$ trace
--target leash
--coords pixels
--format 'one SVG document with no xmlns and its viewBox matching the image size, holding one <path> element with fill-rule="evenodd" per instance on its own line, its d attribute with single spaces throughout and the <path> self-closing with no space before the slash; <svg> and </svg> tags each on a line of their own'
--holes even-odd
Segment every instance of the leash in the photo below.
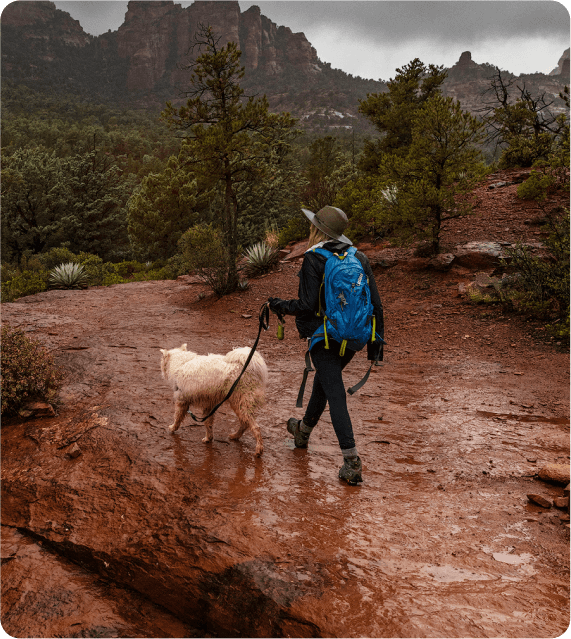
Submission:
<svg viewBox="0 0 571 639">
<path fill-rule="evenodd" d="M 257 337 L 248 357 L 240 374 L 231 387 L 226 397 L 213 408 L 209 414 L 201 418 L 197 417 L 189 410 L 188 413 L 197 422 L 204 422 L 214 414 L 223 403 L 227 401 L 234 391 L 242 376 L 249 364 L 253 356 L 258 345 L 262 330 L 268 330 L 269 326 L 269 305 L 265 302 L 260 309 L 259 318 L 259 328 Z"/>
</svg>

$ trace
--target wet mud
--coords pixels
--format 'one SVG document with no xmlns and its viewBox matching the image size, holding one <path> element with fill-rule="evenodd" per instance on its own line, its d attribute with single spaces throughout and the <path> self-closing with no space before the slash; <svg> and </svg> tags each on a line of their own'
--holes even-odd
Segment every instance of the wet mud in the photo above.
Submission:
<svg viewBox="0 0 571 639">
<path fill-rule="evenodd" d="M 464 274 L 444 274 L 428 291 L 410 286 L 415 274 L 376 272 L 386 310 L 388 345 L 383 366 L 374 369 L 366 386 L 348 400 L 365 480 L 359 488 L 341 484 L 336 475 L 342 460 L 327 411 L 305 450 L 295 450 L 285 427 L 288 417 L 304 415 L 295 405 L 303 368 L 304 345 L 287 319 L 285 341 L 275 339 L 276 319 L 258 346 L 270 369 L 269 400 L 258 416 L 266 451 L 258 460 L 253 437 L 246 433 L 238 443 L 227 439 L 236 426 L 236 416 L 224 405 L 216 415 L 213 444 L 202 444 L 203 428 L 188 418 L 176 434 L 167 431 L 174 412 L 171 393 L 159 374 L 160 349 L 186 344 L 201 355 L 252 344 L 257 333 L 257 309 L 268 296 L 294 297 L 298 265 L 281 264 L 280 271 L 254 281 L 249 291 L 224 298 L 199 298 L 200 286 L 177 282 L 140 283 L 70 292 L 53 291 L 4 305 L 2 318 L 46 342 L 69 372 L 57 417 L 8 423 L 2 427 L 3 629 L 13 636 L 127 636 L 557 637 L 569 624 L 569 532 L 567 511 L 532 505 L 525 495 L 538 492 L 550 500 L 563 494 L 563 486 L 539 481 L 535 475 L 546 462 L 569 463 L 568 355 L 545 341 L 528 339 L 517 318 L 492 318 L 450 293 L 446 283 Z M 357 355 L 346 370 L 347 387 L 360 379 L 367 367 L 365 355 Z M 68 454 L 75 444 L 81 452 L 75 459 Z"/>
<path fill-rule="evenodd" d="M 569 509 L 541 508 L 526 497 L 537 493 L 550 501 L 563 495 L 564 486 L 539 480 L 538 473 L 547 463 L 569 464 L 569 355 L 534 322 L 527 322 L 496 307 L 469 305 L 457 292 L 482 269 L 491 274 L 493 266 L 463 264 L 442 272 L 430 270 L 408 250 L 374 270 L 385 308 L 387 345 L 383 366 L 374 369 L 367 384 L 349 402 L 365 482 L 356 488 L 341 484 L 336 475 L 342 460 L 327 411 L 305 450 L 295 450 L 285 427 L 288 418 L 304 414 L 294 406 L 303 372 L 304 347 L 288 317 L 284 341 L 276 340 L 276 318 L 258 347 L 270 369 L 269 400 L 258 416 L 266 450 L 256 459 L 254 439 L 247 432 L 238 443 L 227 438 L 236 426 L 236 416 L 224 405 L 216 416 L 213 444 L 202 444 L 203 429 L 189 418 L 175 435 L 167 431 L 173 415 L 172 394 L 159 375 L 160 349 L 187 345 L 201 355 L 253 344 L 258 329 L 257 312 L 268 296 L 295 297 L 299 262 L 281 263 L 277 272 L 251 281 L 250 289 L 218 300 L 190 280 L 125 284 L 82 291 L 52 291 L 3 305 L 1 318 L 43 341 L 69 373 L 56 417 L 2 422 L 2 628 L 14 637 L 206 637 L 210 636 L 447 637 L 558 637 L 569 625 Z M 478 186 L 475 216 L 448 221 L 443 232 L 444 248 L 473 241 L 540 241 L 543 235 L 537 221 L 556 200 L 537 205 L 518 200 L 510 171 L 489 177 L 488 182 L 507 181 L 501 190 Z M 359 380 L 368 366 L 363 354 L 354 357 L 345 374 L 347 387 Z M 362 245 L 374 264 L 381 245 Z"/>
</svg>

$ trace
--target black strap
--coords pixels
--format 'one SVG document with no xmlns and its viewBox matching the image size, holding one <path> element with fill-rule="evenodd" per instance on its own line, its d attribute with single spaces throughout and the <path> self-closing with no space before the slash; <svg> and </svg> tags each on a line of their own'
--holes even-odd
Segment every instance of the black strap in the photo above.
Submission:
<svg viewBox="0 0 571 639">
<path fill-rule="evenodd" d="M 303 402 L 303 397 L 307 380 L 308 373 L 314 370 L 311 364 L 310 350 L 308 349 L 305 355 L 305 370 L 304 368 L 302 383 L 300 387 L 296 404 L 296 408 L 302 408 Z"/>
<path fill-rule="evenodd" d="M 373 365 L 380 366 L 378 359 L 375 359 L 371 364 L 368 370 L 362 380 L 346 391 L 351 395 L 352 395 L 361 388 L 367 381 L 371 371 Z"/>
<path fill-rule="evenodd" d="M 269 308 L 267 303 L 264 303 L 260 309 L 259 320 L 259 329 L 257 337 L 243 368 L 239 376 L 233 384 L 225 398 L 212 409 L 209 414 L 201 418 L 197 417 L 189 410 L 188 412 L 195 421 L 199 422 L 203 422 L 213 415 L 224 402 L 227 401 L 234 391 L 242 376 L 249 364 L 253 356 L 258 344 L 262 330 L 267 330 L 269 326 Z"/>
</svg>

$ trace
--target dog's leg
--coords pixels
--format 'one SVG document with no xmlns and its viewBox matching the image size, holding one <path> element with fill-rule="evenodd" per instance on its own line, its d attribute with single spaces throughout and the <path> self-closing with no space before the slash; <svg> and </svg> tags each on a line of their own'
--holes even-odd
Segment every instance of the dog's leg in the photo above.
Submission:
<svg viewBox="0 0 571 639">
<path fill-rule="evenodd" d="M 239 426 L 234 433 L 229 434 L 229 439 L 234 440 L 238 440 L 247 429 L 250 429 L 256 441 L 256 456 L 260 456 L 263 451 L 263 443 L 259 426 L 256 422 L 254 416 L 258 408 L 263 405 L 264 401 L 263 389 L 256 389 L 247 395 L 241 394 L 235 394 L 230 400 L 231 407 L 237 416 L 239 421 Z"/>
<path fill-rule="evenodd" d="M 189 408 L 189 403 L 181 400 L 175 400 L 175 412 L 174 423 L 169 426 L 170 432 L 174 432 L 178 429 L 182 422 Z"/>
<path fill-rule="evenodd" d="M 263 444 L 260 429 L 253 417 L 236 412 L 240 423 L 240 424 L 237 430 L 229 435 L 229 439 L 234 440 L 238 440 L 247 429 L 250 429 L 256 440 L 256 450 L 255 452 L 256 456 L 260 456 L 263 452 Z"/>
<path fill-rule="evenodd" d="M 212 425 L 213 427 L 214 416 L 209 418 L 204 422 L 205 432 L 205 436 L 202 440 L 203 443 L 208 443 L 212 442 L 213 438 L 213 430 Z M 208 414 L 212 410 L 213 406 L 208 406 L 204 408 L 204 414 Z"/>
</svg>

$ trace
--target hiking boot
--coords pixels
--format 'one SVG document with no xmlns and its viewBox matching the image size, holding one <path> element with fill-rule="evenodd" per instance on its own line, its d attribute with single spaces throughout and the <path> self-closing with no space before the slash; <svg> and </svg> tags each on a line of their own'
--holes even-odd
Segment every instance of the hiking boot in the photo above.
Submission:
<svg viewBox="0 0 571 639">
<path fill-rule="evenodd" d="M 287 431 L 294 436 L 295 448 L 307 448 L 310 435 L 314 427 L 308 427 L 302 420 L 298 420 L 294 418 L 290 418 L 287 423 Z"/>
<path fill-rule="evenodd" d="M 339 479 L 343 480 L 351 485 L 357 485 L 357 483 L 363 481 L 361 473 L 362 473 L 362 464 L 359 457 L 351 458 L 345 457 L 343 466 L 339 469 Z"/>
</svg>

